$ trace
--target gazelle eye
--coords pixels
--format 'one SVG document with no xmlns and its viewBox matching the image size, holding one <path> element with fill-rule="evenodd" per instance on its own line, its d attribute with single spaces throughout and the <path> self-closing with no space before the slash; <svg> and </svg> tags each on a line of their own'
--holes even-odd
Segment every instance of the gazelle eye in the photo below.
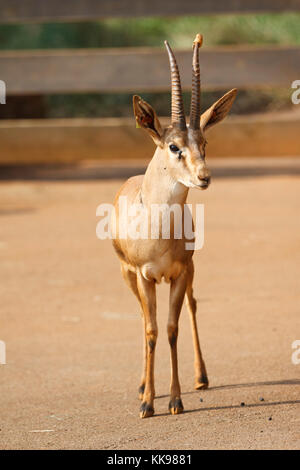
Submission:
<svg viewBox="0 0 300 470">
<path fill-rule="evenodd" d="M 180 152 L 179 151 L 179 149 L 176 145 L 172 144 L 169 146 L 169 149 L 174 153 Z"/>
</svg>

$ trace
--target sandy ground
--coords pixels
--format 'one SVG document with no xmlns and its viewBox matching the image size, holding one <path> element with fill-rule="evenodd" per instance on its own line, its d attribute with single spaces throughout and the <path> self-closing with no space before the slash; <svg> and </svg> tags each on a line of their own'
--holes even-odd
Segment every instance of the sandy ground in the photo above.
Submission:
<svg viewBox="0 0 300 470">
<path fill-rule="evenodd" d="M 207 192 L 190 191 L 189 202 L 205 202 L 205 246 L 195 255 L 196 273 L 194 286 L 198 304 L 198 317 L 201 340 L 211 386 L 208 391 L 193 391 L 193 355 L 188 315 L 184 306 L 181 317 L 179 339 L 179 364 L 185 414 L 171 417 L 168 412 L 168 397 L 170 373 L 166 325 L 168 298 L 167 284 L 158 287 L 158 311 L 159 333 L 157 351 L 155 417 L 143 420 L 138 417 L 139 402 L 137 394 L 142 364 L 142 327 L 137 302 L 122 280 L 117 259 L 109 242 L 96 239 L 96 207 L 102 202 L 111 202 L 122 181 L 114 169 L 107 179 L 93 179 L 91 169 L 87 179 L 60 181 L 53 174 L 51 179 L 2 181 L 0 185 L 0 216 L 1 302 L 0 339 L 6 342 L 7 364 L 0 366 L 0 449 L 11 449 L 295 449 L 300 447 L 300 366 L 292 363 L 292 342 L 300 337 L 300 161 L 286 160 L 213 161 L 213 183 Z"/>
</svg>

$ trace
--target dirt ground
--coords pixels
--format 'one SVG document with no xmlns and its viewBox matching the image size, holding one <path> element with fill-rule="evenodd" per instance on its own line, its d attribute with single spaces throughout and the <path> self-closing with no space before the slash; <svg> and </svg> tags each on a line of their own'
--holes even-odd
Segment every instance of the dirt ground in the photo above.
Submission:
<svg viewBox="0 0 300 470">
<path fill-rule="evenodd" d="M 193 354 L 190 327 L 186 307 L 182 311 L 179 336 L 179 367 L 185 413 L 176 417 L 168 414 L 170 368 L 166 324 L 168 300 L 168 285 L 158 286 L 158 314 L 159 332 L 156 360 L 156 384 L 155 417 L 143 420 L 139 418 L 138 388 L 142 363 L 142 326 L 137 302 L 121 278 L 118 261 L 109 240 L 101 241 L 96 238 L 96 207 L 103 202 L 111 203 L 127 169 L 84 169 L 67 175 L 43 172 L 40 179 L 6 180 L 4 175 L 0 184 L 0 283 L 1 300 L 0 339 L 6 343 L 7 365 L 0 365 L 0 449 L 295 449 L 300 447 L 300 366 L 292 363 L 292 342 L 300 337 L 300 159 L 212 160 L 213 180 L 208 192 L 190 191 L 189 202 L 205 204 L 205 247 L 194 255 L 196 271 L 194 287 L 198 303 L 198 319 L 201 342 L 210 381 L 210 390 L 193 391 Z"/>
</svg>

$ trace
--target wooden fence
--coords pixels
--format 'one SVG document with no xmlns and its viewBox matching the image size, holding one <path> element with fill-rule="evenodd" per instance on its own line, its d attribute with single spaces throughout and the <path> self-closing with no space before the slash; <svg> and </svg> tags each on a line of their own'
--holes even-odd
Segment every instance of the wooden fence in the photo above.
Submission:
<svg viewBox="0 0 300 470">
<path fill-rule="evenodd" d="M 300 10 L 299 0 L 228 0 L 225 2 L 218 0 L 109 0 L 28 0 L 24 1 L 16 0 L 0 0 L 0 21 L 4 22 L 49 21 L 84 21 L 97 19 L 118 17 L 125 18 L 132 17 L 165 16 L 193 15 L 208 14 L 231 13 L 258 13 L 269 12 L 296 11 Z"/>
<path fill-rule="evenodd" d="M 165 51 L 157 48 L 116 48 L 112 49 L 99 49 L 23 51 L 0 51 L 0 79 L 5 81 L 8 95 L 27 95 L 73 92 L 121 92 L 168 91 L 170 86 L 170 73 Z M 1 144 L 0 163 L 48 163 L 60 161 L 76 161 L 87 158 L 144 158 L 149 156 L 149 145 L 143 133 L 135 130 L 134 119 L 90 119 L 0 120 L 0 132 Z M 113 17 L 164 16 L 188 14 L 300 11 L 300 0 L 230 0 L 223 2 L 216 0 L 151 0 L 64 0 L 29 0 L 22 2 L 15 0 L 0 0 L 0 23 L 59 21 L 81 21 Z M 283 87 L 289 90 L 293 81 L 300 78 L 300 47 L 254 46 L 226 46 L 201 49 L 202 82 L 204 89 L 264 87 Z M 226 122 L 214 130 L 214 144 L 210 146 L 210 155 L 225 156 L 242 155 L 300 155 L 300 146 L 297 134 L 300 122 L 299 112 L 288 116 L 280 114 L 276 119 L 273 115 L 228 118 Z M 181 68 L 183 89 L 191 89 L 191 50 L 175 50 Z M 122 155 L 118 148 L 122 141 Z"/>
</svg>

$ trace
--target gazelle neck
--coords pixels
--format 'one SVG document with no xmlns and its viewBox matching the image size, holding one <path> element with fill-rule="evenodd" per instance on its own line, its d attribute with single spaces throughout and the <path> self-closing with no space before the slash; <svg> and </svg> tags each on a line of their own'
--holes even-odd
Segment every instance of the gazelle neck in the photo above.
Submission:
<svg viewBox="0 0 300 470">
<path fill-rule="evenodd" d="M 149 164 L 145 173 L 141 190 L 142 203 L 148 206 L 151 204 L 178 204 L 183 205 L 186 201 L 189 189 L 181 183 L 174 179 L 170 173 L 167 163 L 168 156 L 166 156 L 164 151 L 158 147 L 157 148 L 153 157 Z"/>
</svg>

